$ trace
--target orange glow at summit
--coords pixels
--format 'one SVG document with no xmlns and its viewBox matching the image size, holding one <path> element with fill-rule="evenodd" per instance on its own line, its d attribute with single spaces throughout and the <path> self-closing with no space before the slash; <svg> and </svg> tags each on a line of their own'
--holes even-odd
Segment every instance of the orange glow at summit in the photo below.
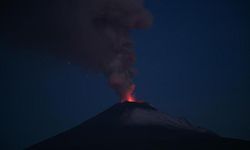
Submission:
<svg viewBox="0 0 250 150">
<path fill-rule="evenodd" d="M 125 94 L 122 99 L 121 102 L 131 102 L 132 104 L 132 102 L 136 103 L 140 103 L 142 101 L 138 101 L 135 97 L 133 93 L 134 93 L 136 85 L 135 87 L 135 84 L 133 84 Z"/>
</svg>

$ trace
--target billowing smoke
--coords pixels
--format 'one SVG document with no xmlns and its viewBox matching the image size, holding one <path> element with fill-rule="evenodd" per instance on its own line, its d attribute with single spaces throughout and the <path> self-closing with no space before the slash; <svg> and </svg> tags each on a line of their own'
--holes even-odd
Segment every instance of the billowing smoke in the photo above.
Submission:
<svg viewBox="0 0 250 150">
<path fill-rule="evenodd" d="M 103 73 L 107 76 L 109 84 L 113 87 L 123 101 L 131 98 L 132 93 L 135 87 L 132 80 L 134 73 L 133 65 L 135 61 L 135 54 L 132 42 L 130 36 L 130 30 L 149 27 L 152 21 L 151 14 L 143 7 L 143 0 L 56 0 L 7 0 L 2 4 L 1 17 L 2 22 L 1 27 L 1 39 L 4 39 L 5 46 L 20 48 L 41 50 L 54 54 L 59 57 L 93 71 Z"/>
</svg>

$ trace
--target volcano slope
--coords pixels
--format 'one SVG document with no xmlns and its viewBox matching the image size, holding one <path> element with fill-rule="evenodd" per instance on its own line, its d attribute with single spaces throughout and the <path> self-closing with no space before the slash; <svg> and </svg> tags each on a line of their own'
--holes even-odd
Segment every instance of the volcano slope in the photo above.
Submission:
<svg viewBox="0 0 250 150">
<path fill-rule="evenodd" d="M 92 150 L 98 149 L 117 150 L 187 150 L 191 149 L 208 150 L 230 150 L 232 149 L 239 150 L 243 149 L 250 150 L 250 142 L 242 140 L 228 138 L 222 137 L 206 129 L 192 125 L 191 123 L 184 119 L 176 118 L 170 116 L 159 111 L 147 103 L 133 103 L 125 102 L 116 104 L 110 108 L 94 117 L 71 129 L 32 146 L 27 149 L 32 150 L 46 150 L 50 149 L 57 150 L 69 150 L 73 149 Z"/>
</svg>

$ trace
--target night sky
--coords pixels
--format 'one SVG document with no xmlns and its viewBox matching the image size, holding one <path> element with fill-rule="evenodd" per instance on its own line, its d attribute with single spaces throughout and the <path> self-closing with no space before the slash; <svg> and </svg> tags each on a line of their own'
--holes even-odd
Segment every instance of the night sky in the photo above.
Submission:
<svg viewBox="0 0 250 150">
<path fill-rule="evenodd" d="M 135 80 L 137 86 L 136 95 L 139 99 L 146 101 L 161 111 L 188 119 L 194 124 L 207 128 L 223 136 L 250 140 L 250 54 L 250 4 L 248 0 L 211 0 L 207 1 L 191 0 L 147 0 L 145 5 L 150 10 L 154 17 L 154 22 L 151 28 L 144 30 L 133 30 L 132 34 L 136 44 L 136 52 L 137 58 L 136 67 L 138 71 Z M 107 85 L 107 81 L 102 74 L 89 73 L 77 66 L 44 53 L 32 53 L 28 51 L 13 51 L 1 45 L 0 66 L 1 72 L 0 89 L 0 114 L 1 118 L 0 131 L 0 149 L 21 149 L 73 127 L 103 111 L 119 101 L 112 89 Z"/>
</svg>

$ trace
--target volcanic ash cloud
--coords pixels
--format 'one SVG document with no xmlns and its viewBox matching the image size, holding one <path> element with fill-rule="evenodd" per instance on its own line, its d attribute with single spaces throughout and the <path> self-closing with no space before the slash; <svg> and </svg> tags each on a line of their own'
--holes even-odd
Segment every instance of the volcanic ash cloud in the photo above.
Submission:
<svg viewBox="0 0 250 150">
<path fill-rule="evenodd" d="M 100 72 L 106 75 L 109 83 L 123 101 L 128 99 L 133 100 L 132 94 L 135 88 L 135 86 L 132 80 L 135 70 L 133 67 L 135 60 L 135 54 L 132 41 L 130 37 L 130 30 L 149 27 L 152 21 L 152 15 L 144 8 L 142 0 L 77 0 L 73 1 L 65 0 L 39 0 L 35 1 L 31 0 L 11 0 L 4 3 L 4 8 L 1 12 L 1 16 L 3 21 L 1 25 L 1 38 L 5 39 L 6 45 L 17 48 L 28 49 L 30 48 L 47 52 L 71 62 L 79 65 L 88 70 L 96 72 Z"/>
</svg>

